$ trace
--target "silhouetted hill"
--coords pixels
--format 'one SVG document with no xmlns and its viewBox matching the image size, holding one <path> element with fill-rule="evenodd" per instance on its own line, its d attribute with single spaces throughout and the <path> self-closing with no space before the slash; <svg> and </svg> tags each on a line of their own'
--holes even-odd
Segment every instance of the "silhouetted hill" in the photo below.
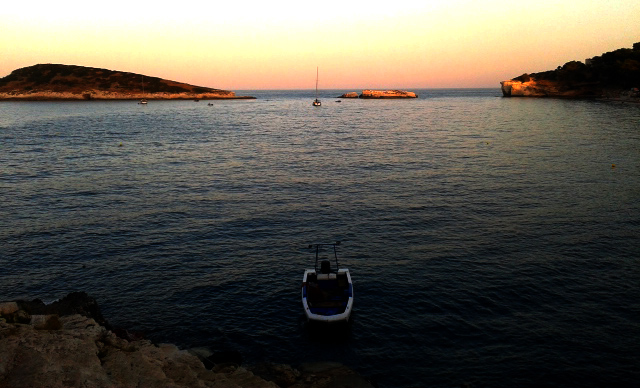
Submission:
<svg viewBox="0 0 640 388">
<path fill-rule="evenodd" d="M 18 69 L 0 80 L 0 99 L 130 99 L 145 98 L 149 99 L 232 98 L 237 98 L 233 92 L 224 90 L 191 85 L 174 81 L 134 73 L 82 66 L 57 64 L 40 64 Z"/>
</svg>

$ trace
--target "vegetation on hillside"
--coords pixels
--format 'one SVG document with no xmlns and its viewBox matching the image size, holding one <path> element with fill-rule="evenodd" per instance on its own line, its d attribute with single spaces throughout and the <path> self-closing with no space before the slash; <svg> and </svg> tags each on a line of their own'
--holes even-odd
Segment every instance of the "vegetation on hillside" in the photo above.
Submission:
<svg viewBox="0 0 640 388">
<path fill-rule="evenodd" d="M 522 75 L 513 79 L 517 81 L 526 82 L 530 79 L 556 81 L 569 86 L 591 84 L 606 87 L 626 89 L 640 87 L 640 41 L 630 49 L 623 48 L 594 57 L 583 62 L 577 61 L 570 61 L 554 70 Z"/>
<path fill-rule="evenodd" d="M 13 91 L 24 92 L 39 90 L 47 90 L 57 92 L 81 92 L 89 89 L 102 91 L 125 93 L 140 93 L 144 89 L 144 93 L 202 93 L 225 92 L 217 89 L 195 86 L 154 77 L 143 76 L 139 74 L 82 66 L 55 64 L 39 64 L 33 66 L 17 69 L 7 76 L 0 79 L 0 92 L 9 92 Z"/>
</svg>

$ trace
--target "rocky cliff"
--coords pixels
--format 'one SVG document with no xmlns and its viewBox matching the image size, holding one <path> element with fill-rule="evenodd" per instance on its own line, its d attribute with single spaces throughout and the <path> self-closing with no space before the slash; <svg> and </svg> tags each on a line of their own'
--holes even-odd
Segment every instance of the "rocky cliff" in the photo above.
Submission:
<svg viewBox="0 0 640 388">
<path fill-rule="evenodd" d="M 348 368 L 336 363 L 321 363 L 305 364 L 296 369 L 289 365 L 266 363 L 249 367 L 241 366 L 238 357 L 223 357 L 206 349 L 181 350 L 170 344 L 155 344 L 123 330 L 113 330 L 104 319 L 95 300 L 84 293 L 73 293 L 59 301 L 46 305 L 38 300 L 0 303 L 0 388 L 77 387 L 97 388 L 106 387 L 217 387 L 224 388 L 257 387 L 324 388 L 335 387 L 372 388 L 371 384 Z"/>
<path fill-rule="evenodd" d="M 568 84 L 554 80 L 537 79 L 534 75 L 530 75 L 525 82 L 520 79 L 515 79 L 501 82 L 501 88 L 504 96 L 509 97 L 553 97 L 576 98 L 594 98 L 603 96 L 603 90 L 596 84 L 592 83 L 578 84 Z"/>
<path fill-rule="evenodd" d="M 501 82 L 502 92 L 505 97 L 551 97 L 574 98 L 604 98 L 628 100 L 636 100 L 640 98 L 640 47 L 640 41 L 630 49 L 623 48 L 588 59 L 584 62 L 572 61 L 549 71 L 522 75 L 513 79 Z"/>
<path fill-rule="evenodd" d="M 56 64 L 40 64 L 15 70 L 7 76 L 0 79 L 0 100 L 99 100 L 146 99 L 152 100 L 165 99 L 225 99 L 254 98 L 245 96 L 239 97 L 230 91 L 197 86 L 133 73 L 81 66 Z"/>
</svg>

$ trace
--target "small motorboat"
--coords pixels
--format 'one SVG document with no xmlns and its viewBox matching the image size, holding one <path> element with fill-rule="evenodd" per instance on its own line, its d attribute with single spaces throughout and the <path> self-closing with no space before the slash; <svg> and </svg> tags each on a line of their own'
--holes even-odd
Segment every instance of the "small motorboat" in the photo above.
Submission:
<svg viewBox="0 0 640 388">
<path fill-rule="evenodd" d="M 336 323 L 349 321 L 353 306 L 353 286 L 349 268 L 340 268 L 337 255 L 337 247 L 341 242 L 337 242 L 333 244 L 321 244 L 309 245 L 310 249 L 315 247 L 316 253 L 314 269 L 306 269 L 303 276 L 302 291 L 302 302 L 306 317 L 309 322 Z M 332 269 L 332 263 L 328 258 L 320 259 L 319 255 L 321 248 L 331 246 L 333 251 L 335 267 Z"/>
</svg>

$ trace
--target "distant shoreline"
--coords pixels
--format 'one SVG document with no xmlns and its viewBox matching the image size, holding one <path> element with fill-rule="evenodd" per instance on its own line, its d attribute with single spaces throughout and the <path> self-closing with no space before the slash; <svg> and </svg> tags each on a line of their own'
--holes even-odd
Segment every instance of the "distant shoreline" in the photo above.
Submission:
<svg viewBox="0 0 640 388">
<path fill-rule="evenodd" d="M 18 101 L 31 102 L 44 102 L 59 101 L 63 102 L 67 101 L 71 102 L 76 101 L 83 101 L 87 102 L 94 101 L 138 101 L 142 98 L 123 97 L 105 98 L 92 98 L 88 99 L 84 98 L 72 98 L 74 97 L 64 98 L 38 97 L 0 97 L 0 102 L 14 102 Z M 205 101 L 210 100 L 252 100 L 258 98 L 251 96 L 236 96 L 232 97 L 186 97 L 164 98 L 145 97 L 144 99 L 151 101 L 178 101 L 183 100 L 187 101 L 192 100 L 201 100 Z"/>
<path fill-rule="evenodd" d="M 102 100 L 183 100 L 252 99 L 252 96 L 238 96 L 232 91 L 199 86 L 144 75 L 98 68 L 58 64 L 39 64 L 15 70 L 7 76 L 0 79 L 0 101 L 17 101 Z"/>
<path fill-rule="evenodd" d="M 87 91 L 82 93 L 41 91 L 32 93 L 0 93 L 0 101 L 98 101 L 121 100 L 134 101 L 143 99 L 151 101 L 172 100 L 226 100 L 249 99 L 256 99 L 252 96 L 237 96 L 233 93 L 224 94 L 212 93 L 144 93 L 119 93 L 96 91 Z"/>
</svg>

